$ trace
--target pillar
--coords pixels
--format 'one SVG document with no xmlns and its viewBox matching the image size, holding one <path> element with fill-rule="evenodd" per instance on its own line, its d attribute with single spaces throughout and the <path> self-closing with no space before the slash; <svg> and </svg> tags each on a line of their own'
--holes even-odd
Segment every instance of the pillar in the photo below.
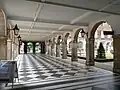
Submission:
<svg viewBox="0 0 120 90">
<path fill-rule="evenodd" d="M 68 44 L 64 43 L 62 45 L 62 59 L 67 59 L 67 45 Z"/>
<path fill-rule="evenodd" d="M 16 45 L 16 58 L 19 53 L 18 48 L 19 50 L 19 42 L 17 42 Z"/>
<path fill-rule="evenodd" d="M 7 60 L 11 60 L 12 58 L 12 41 L 13 40 L 9 39 L 7 41 Z"/>
<path fill-rule="evenodd" d="M 27 54 L 27 42 L 24 42 L 24 54 Z"/>
<path fill-rule="evenodd" d="M 88 38 L 86 40 L 86 65 L 89 66 L 94 66 L 94 39 Z"/>
<path fill-rule="evenodd" d="M 60 53 L 60 44 L 56 44 L 56 57 L 60 57 L 61 56 Z"/>
<path fill-rule="evenodd" d="M 13 44 L 12 48 L 13 46 L 13 51 L 12 49 L 13 55 L 12 54 L 13 58 L 12 56 L 13 61 L 17 56 L 18 54 L 18 48 L 19 44 L 18 39 L 15 35 L 14 37 L 12 45 Z"/>
<path fill-rule="evenodd" d="M 45 49 L 46 49 L 45 45 L 46 47 L 45 42 L 46 41 L 41 41 L 41 45 L 40 43 L 41 47 L 41 54 L 45 54 L 46 53 Z"/>
<path fill-rule="evenodd" d="M 120 35 L 115 35 L 113 36 L 113 40 L 114 54 L 114 62 L 113 71 L 116 73 L 120 73 Z"/>
<path fill-rule="evenodd" d="M 33 44 L 33 54 L 35 54 L 35 52 L 36 42 L 32 42 Z"/>
<path fill-rule="evenodd" d="M 7 41 L 6 37 L 0 37 L 0 60 L 6 60 L 7 58 Z"/>
<path fill-rule="evenodd" d="M 55 45 L 54 41 L 51 45 L 51 56 L 54 56 L 55 54 Z"/>
<path fill-rule="evenodd" d="M 20 46 L 20 42 L 19 40 L 18 50 L 18 54 L 20 54 L 20 50 L 21 44 Z"/>
<path fill-rule="evenodd" d="M 78 61 L 77 48 L 77 43 L 72 43 L 72 54 L 71 61 Z"/>
<path fill-rule="evenodd" d="M 48 48 L 48 55 L 51 55 L 51 41 L 49 39 Z"/>
</svg>

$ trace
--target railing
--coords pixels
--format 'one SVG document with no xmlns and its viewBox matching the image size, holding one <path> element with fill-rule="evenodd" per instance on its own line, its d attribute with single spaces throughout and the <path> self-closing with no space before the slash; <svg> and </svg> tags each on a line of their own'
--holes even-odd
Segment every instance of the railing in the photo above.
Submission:
<svg viewBox="0 0 120 90">
<path fill-rule="evenodd" d="M 12 87 L 13 89 L 14 79 L 14 78 L 18 78 L 18 72 L 17 65 L 17 61 L 11 61 L 5 60 L 1 60 L 0 63 L 0 83 L 5 83 L 7 87 L 8 82 L 9 83 L 12 83 Z"/>
</svg>

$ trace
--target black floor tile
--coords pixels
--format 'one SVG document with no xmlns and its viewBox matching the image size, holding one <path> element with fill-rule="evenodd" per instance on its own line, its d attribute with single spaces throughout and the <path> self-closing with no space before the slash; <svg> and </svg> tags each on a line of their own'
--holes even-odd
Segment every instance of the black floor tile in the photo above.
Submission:
<svg viewBox="0 0 120 90">
<path fill-rule="evenodd" d="M 44 79 L 48 77 L 49 76 L 40 75 L 42 76 L 37 76 L 36 78 Z"/>
<path fill-rule="evenodd" d="M 65 75 L 69 75 L 74 76 L 75 74 L 76 73 L 72 73 L 68 72 L 69 73 L 65 73 Z"/>
<path fill-rule="evenodd" d="M 51 75 L 51 76 L 59 78 L 63 75 L 61 74 L 55 74 Z"/>
</svg>

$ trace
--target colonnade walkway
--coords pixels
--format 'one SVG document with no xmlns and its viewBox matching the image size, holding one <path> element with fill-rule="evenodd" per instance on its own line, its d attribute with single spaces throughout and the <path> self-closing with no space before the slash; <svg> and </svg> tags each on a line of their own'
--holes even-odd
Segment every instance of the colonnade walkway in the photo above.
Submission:
<svg viewBox="0 0 120 90">
<path fill-rule="evenodd" d="M 95 67 L 89 67 L 85 66 L 85 64 L 78 62 L 80 63 L 72 62 L 68 62 L 66 61 L 67 59 L 62 60 L 62 59 L 49 56 L 45 55 L 37 54 L 24 54 L 20 55 L 16 58 L 18 63 L 18 67 L 19 81 L 17 81 L 14 85 L 15 90 L 37 90 L 120 90 L 120 77 L 119 75 L 107 70 L 102 69 Z M 6 89 L 10 89 L 11 88 L 10 83 L 7 88 L 6 86 Z M 70 61 L 69 59 L 68 61 Z"/>
</svg>

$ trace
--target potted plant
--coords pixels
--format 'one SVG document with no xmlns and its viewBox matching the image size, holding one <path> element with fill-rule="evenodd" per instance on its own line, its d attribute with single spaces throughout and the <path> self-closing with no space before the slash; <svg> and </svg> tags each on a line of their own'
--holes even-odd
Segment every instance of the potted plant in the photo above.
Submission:
<svg viewBox="0 0 120 90">
<path fill-rule="evenodd" d="M 97 60 L 102 60 L 106 59 L 105 52 L 105 50 L 102 43 L 100 43 L 99 48 L 97 50 L 97 55 L 96 56 Z"/>
</svg>

